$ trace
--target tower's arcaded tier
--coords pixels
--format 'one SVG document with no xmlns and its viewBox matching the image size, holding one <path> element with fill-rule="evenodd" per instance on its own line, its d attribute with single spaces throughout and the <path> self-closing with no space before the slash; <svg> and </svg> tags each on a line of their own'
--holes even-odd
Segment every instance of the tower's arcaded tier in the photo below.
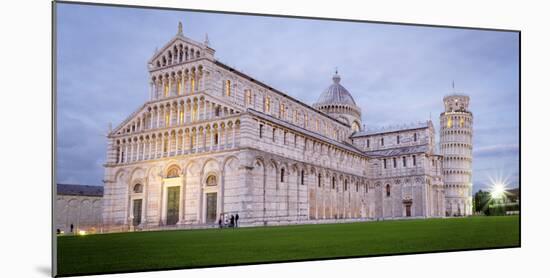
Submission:
<svg viewBox="0 0 550 278">
<path fill-rule="evenodd" d="M 440 118 L 440 151 L 444 158 L 443 167 L 443 171 L 446 194 L 446 216 L 458 216 L 471 215 L 472 211 L 472 157 L 473 143 L 472 139 L 473 115 L 468 109 L 469 103 L 469 97 L 465 95 L 455 94 L 444 97 L 445 112 L 441 113 Z"/>
</svg>

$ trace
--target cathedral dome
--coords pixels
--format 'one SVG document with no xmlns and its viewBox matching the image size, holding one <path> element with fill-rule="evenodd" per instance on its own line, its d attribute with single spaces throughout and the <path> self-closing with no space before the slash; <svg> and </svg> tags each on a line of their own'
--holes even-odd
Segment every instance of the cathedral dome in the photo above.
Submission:
<svg viewBox="0 0 550 278">
<path fill-rule="evenodd" d="M 333 77 L 333 82 L 321 95 L 315 105 L 318 106 L 336 104 L 352 105 L 357 106 L 353 98 L 346 88 L 343 87 L 340 83 L 341 79 L 337 71 Z"/>
<path fill-rule="evenodd" d="M 361 109 L 356 104 L 351 94 L 340 83 L 341 78 L 336 71 L 333 77 L 333 83 L 322 93 L 317 102 L 313 104 L 313 107 L 327 114 L 337 120 L 351 127 L 351 131 L 359 131 L 361 128 Z"/>
</svg>

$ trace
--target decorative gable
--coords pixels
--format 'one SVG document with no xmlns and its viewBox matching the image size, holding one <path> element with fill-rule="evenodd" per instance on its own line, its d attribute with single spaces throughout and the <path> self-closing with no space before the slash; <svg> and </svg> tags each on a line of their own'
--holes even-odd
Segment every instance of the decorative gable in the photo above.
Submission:
<svg viewBox="0 0 550 278">
<path fill-rule="evenodd" d="M 178 32 L 175 37 L 168 42 L 162 49 L 156 51 L 152 58 L 148 62 L 150 71 L 164 68 L 165 67 L 194 60 L 205 57 L 213 60 L 215 50 L 209 47 L 208 35 L 205 36 L 205 41 L 202 43 L 197 42 L 183 35 L 182 26 L 181 21 L 178 25 Z"/>
</svg>

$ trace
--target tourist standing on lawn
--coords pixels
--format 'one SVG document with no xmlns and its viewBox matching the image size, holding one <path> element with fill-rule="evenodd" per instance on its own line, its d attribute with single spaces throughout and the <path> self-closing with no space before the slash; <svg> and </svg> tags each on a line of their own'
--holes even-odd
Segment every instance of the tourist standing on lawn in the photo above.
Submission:
<svg viewBox="0 0 550 278">
<path fill-rule="evenodd" d="M 235 227 L 238 227 L 238 223 L 239 217 L 238 212 L 235 217 Z"/>
<path fill-rule="evenodd" d="M 234 227 L 235 222 L 233 221 L 235 220 L 234 215 L 231 214 L 230 219 L 230 227 Z"/>
</svg>

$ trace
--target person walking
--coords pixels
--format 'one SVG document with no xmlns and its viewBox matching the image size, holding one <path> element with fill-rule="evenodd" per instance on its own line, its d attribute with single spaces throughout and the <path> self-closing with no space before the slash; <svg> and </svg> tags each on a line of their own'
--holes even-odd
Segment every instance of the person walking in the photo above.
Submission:
<svg viewBox="0 0 550 278">
<path fill-rule="evenodd" d="M 235 216 L 235 227 L 238 227 L 238 223 L 239 217 L 238 212 Z"/>
<path fill-rule="evenodd" d="M 220 217 L 218 222 L 220 230 L 222 227 L 222 218 Z"/>
<path fill-rule="evenodd" d="M 230 227 L 234 227 L 234 222 L 235 224 L 234 219 L 235 221 L 234 215 L 231 214 L 230 219 Z"/>
</svg>

